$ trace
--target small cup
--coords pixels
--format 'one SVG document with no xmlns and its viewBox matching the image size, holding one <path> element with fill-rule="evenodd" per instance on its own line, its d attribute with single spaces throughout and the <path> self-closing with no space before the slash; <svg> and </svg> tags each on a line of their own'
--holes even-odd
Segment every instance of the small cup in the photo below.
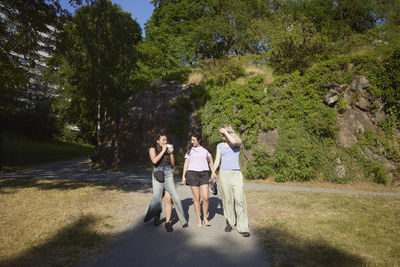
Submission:
<svg viewBox="0 0 400 267">
<path fill-rule="evenodd" d="M 172 148 L 173 150 L 173 145 L 171 144 L 167 144 L 167 148 L 168 152 L 171 152 Z"/>
</svg>

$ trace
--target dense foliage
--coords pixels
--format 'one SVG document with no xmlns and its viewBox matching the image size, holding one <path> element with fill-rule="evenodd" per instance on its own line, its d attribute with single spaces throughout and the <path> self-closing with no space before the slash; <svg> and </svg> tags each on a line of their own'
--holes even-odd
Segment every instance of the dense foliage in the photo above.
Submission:
<svg viewBox="0 0 400 267">
<path fill-rule="evenodd" d="M 251 179 L 272 176 L 277 181 L 306 181 L 321 177 L 332 182 L 343 182 L 353 179 L 357 171 L 363 172 L 365 177 L 379 183 L 389 182 L 386 170 L 382 163 L 369 159 L 363 151 L 368 148 L 375 153 L 395 162 L 400 162 L 400 151 L 396 142 L 390 141 L 398 116 L 392 112 L 398 109 L 398 104 L 395 100 L 394 92 L 398 92 L 396 78 L 397 68 L 387 67 L 400 63 L 394 53 L 381 63 L 376 55 L 360 56 L 341 56 L 321 62 L 314 66 L 305 70 L 303 74 L 296 72 L 275 77 L 274 83 L 265 86 L 263 76 L 259 75 L 248 78 L 246 83 L 231 80 L 224 84 L 219 76 L 209 81 L 205 86 L 211 98 L 199 112 L 205 133 L 214 145 L 220 139 L 216 130 L 220 125 L 230 123 L 241 133 L 246 148 L 250 148 L 256 143 L 259 132 L 278 129 L 279 138 L 273 155 L 269 148 L 259 147 L 252 151 L 254 160 L 247 162 L 246 176 Z M 381 122 L 382 129 L 386 130 L 386 138 L 382 138 L 374 132 L 367 129 L 366 133 L 358 135 L 358 142 L 353 149 L 344 150 L 337 146 L 336 141 L 339 128 L 335 126 L 337 113 L 346 109 L 346 103 L 338 104 L 337 110 L 323 103 L 322 98 L 328 92 L 330 84 L 350 84 L 355 76 L 364 73 L 372 83 L 368 90 L 377 99 L 383 99 L 388 114 L 394 114 L 385 122 Z M 334 170 L 337 162 L 341 158 L 348 162 L 347 177 L 338 177 Z"/>
<path fill-rule="evenodd" d="M 188 67 L 194 66 L 202 60 L 208 58 L 221 58 L 230 55 L 242 55 L 246 53 L 257 53 L 263 49 L 256 28 L 256 21 L 263 21 L 269 13 L 266 1 L 249 1 L 245 0 L 239 1 L 216 0 L 198 1 L 186 0 L 174 1 L 170 0 L 166 1 L 153 0 L 154 10 L 152 16 L 145 26 L 146 38 L 142 47 L 144 56 L 143 67 L 152 77 L 165 77 Z"/>
</svg>

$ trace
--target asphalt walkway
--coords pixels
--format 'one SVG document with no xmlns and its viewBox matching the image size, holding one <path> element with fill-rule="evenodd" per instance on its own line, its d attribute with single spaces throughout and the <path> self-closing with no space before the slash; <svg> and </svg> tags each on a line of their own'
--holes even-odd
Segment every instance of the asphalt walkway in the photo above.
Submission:
<svg viewBox="0 0 400 267">
<path fill-rule="evenodd" d="M 190 188 L 177 182 L 177 190 L 182 202 L 189 224 L 189 228 L 182 228 L 175 213 L 173 224 L 174 231 L 170 233 L 166 232 L 164 224 L 157 226 L 153 225 L 152 221 L 148 223 L 143 223 L 143 217 L 133 223 L 131 227 L 123 236 L 120 241 L 114 244 L 93 266 L 189 266 L 193 267 L 200 266 L 219 266 L 223 267 L 236 266 L 269 266 L 266 254 L 251 230 L 251 237 L 243 237 L 235 230 L 229 233 L 224 233 L 225 223 L 221 202 L 216 196 L 210 196 L 209 218 L 211 226 L 204 226 L 198 229 L 197 225 Z"/>
</svg>

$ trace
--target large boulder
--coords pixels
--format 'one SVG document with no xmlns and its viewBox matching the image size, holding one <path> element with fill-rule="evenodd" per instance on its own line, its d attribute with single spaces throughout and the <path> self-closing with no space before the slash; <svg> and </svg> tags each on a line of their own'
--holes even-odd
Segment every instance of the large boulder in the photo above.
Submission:
<svg viewBox="0 0 400 267">
<path fill-rule="evenodd" d="M 163 82 L 146 90 L 139 91 L 130 97 L 126 104 L 127 109 L 118 125 L 114 122 L 107 125 L 108 129 L 105 133 L 104 140 L 98 150 L 97 161 L 101 167 L 112 168 L 117 168 L 120 164 L 131 163 L 142 163 L 149 162 L 148 149 L 154 141 L 158 134 L 163 133 L 167 135 L 169 143 L 173 144 L 176 153 L 182 153 L 188 141 L 188 134 L 192 131 L 200 128 L 197 123 L 194 114 L 194 105 L 190 100 L 191 86 L 171 81 L 169 82 Z"/>
</svg>

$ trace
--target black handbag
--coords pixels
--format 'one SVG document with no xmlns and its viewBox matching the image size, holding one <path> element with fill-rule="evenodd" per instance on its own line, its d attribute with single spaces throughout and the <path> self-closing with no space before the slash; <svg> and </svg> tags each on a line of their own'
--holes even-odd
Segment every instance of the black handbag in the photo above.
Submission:
<svg viewBox="0 0 400 267">
<path fill-rule="evenodd" d="M 165 158 L 162 162 L 162 169 L 160 170 L 154 171 L 154 176 L 157 181 L 161 183 L 165 183 L 163 182 L 165 181 L 164 176 L 165 160 Z"/>
<path fill-rule="evenodd" d="M 209 187 L 211 192 L 213 195 L 217 195 L 218 192 L 217 183 L 215 180 L 211 180 L 209 183 Z"/>
</svg>

